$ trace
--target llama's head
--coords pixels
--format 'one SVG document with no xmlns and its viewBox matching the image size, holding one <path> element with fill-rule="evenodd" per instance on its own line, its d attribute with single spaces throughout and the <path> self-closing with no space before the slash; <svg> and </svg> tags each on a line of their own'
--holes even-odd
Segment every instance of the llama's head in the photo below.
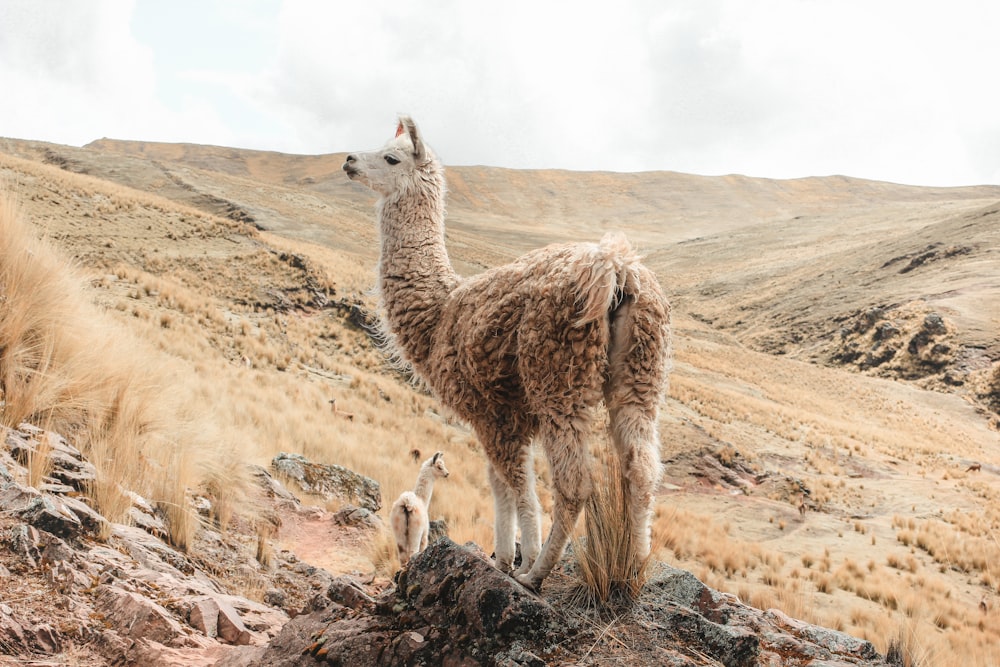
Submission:
<svg viewBox="0 0 1000 667">
<path fill-rule="evenodd" d="M 400 116 L 395 137 L 378 150 L 348 154 L 342 168 L 351 180 L 359 181 L 384 197 L 405 193 L 418 184 L 437 183 L 441 171 L 439 162 L 431 149 L 425 145 L 413 120 L 407 116 Z"/>
<path fill-rule="evenodd" d="M 433 473 L 435 477 L 440 477 L 445 478 L 449 476 L 449 472 L 445 466 L 443 458 L 443 452 L 437 452 L 423 464 L 423 468 L 429 468 Z"/>
</svg>

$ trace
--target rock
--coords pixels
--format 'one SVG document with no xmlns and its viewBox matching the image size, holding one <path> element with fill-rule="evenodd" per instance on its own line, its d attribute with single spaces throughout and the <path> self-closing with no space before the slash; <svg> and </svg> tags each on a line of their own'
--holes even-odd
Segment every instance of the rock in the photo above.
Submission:
<svg viewBox="0 0 1000 667">
<path fill-rule="evenodd" d="M 275 588 L 270 588 L 264 594 L 263 599 L 266 604 L 280 609 L 284 607 L 287 601 L 287 595 L 281 589 Z"/>
<path fill-rule="evenodd" d="M 13 610 L 5 604 L 0 604 L 0 646 L 5 647 L 4 653 L 12 653 L 10 649 L 23 650 L 27 649 L 27 641 L 24 629 L 20 623 L 13 618 Z"/>
<path fill-rule="evenodd" d="M 335 464 L 321 464 L 311 462 L 300 454 L 280 453 L 272 461 L 271 466 L 276 472 L 294 481 L 302 491 L 319 495 L 327 499 L 336 498 L 359 503 L 361 507 L 376 513 L 381 507 L 381 493 L 379 484 L 374 480 Z"/>
<path fill-rule="evenodd" d="M 373 611 L 375 606 L 375 600 L 368 595 L 355 580 L 347 576 L 338 576 L 331 582 L 327 590 L 327 595 L 329 599 L 342 605 L 359 611 L 363 610 L 369 612 Z"/>
<path fill-rule="evenodd" d="M 449 537 L 447 521 L 443 519 L 438 519 L 429 521 L 429 528 L 428 539 L 429 543 L 434 542 L 443 537 Z"/>
<path fill-rule="evenodd" d="M 80 520 L 59 500 L 51 496 L 46 496 L 31 487 L 24 487 L 12 483 L 0 492 L 0 508 L 12 515 L 39 529 L 64 537 L 77 536 L 82 527 Z"/>
<path fill-rule="evenodd" d="M 252 633 L 260 633 L 270 636 L 275 635 L 290 618 L 285 612 L 240 596 L 216 594 L 215 599 L 232 607 L 237 611 L 243 624 L 251 633 L 251 640 L 256 640 Z"/>
<path fill-rule="evenodd" d="M 251 477 L 265 493 L 266 497 L 290 502 L 297 505 L 300 501 L 282 484 L 277 480 L 264 468 L 257 465 L 252 464 L 248 466 Z"/>
<path fill-rule="evenodd" d="M 357 609 L 335 602 L 320 610 L 289 621 L 255 665 L 295 665 L 305 651 L 317 661 L 352 665 L 447 664 L 466 665 L 493 664 L 493 656 L 500 656 L 518 641 L 544 638 L 562 623 L 549 605 L 494 568 L 480 551 L 460 546 L 444 538 L 413 558 L 400 576 L 398 586 L 368 605 L 361 597 L 355 598 Z M 353 584 L 340 578 L 334 595 L 348 602 Z M 535 655 L 531 647 L 522 646 L 521 655 Z"/>
<path fill-rule="evenodd" d="M 9 431 L 6 442 L 12 454 L 21 464 L 25 464 L 31 455 L 40 449 L 46 452 L 51 464 L 51 478 L 77 491 L 84 491 L 85 487 L 96 479 L 96 468 L 84 458 L 83 454 L 59 435 L 27 424 L 22 424 L 17 431 Z"/>
<path fill-rule="evenodd" d="M 346 526 L 358 526 L 371 529 L 379 529 L 382 525 L 382 521 L 376 514 L 365 508 L 361 508 L 351 505 L 347 505 L 336 512 L 333 516 L 333 520 L 337 525 Z"/>
<path fill-rule="evenodd" d="M 216 637 L 218 633 L 219 607 L 215 600 L 210 597 L 205 597 L 197 600 L 193 603 L 188 615 L 189 623 L 192 627 L 199 631 L 207 637 L 212 638 Z"/>
<path fill-rule="evenodd" d="M 48 624 L 43 624 L 33 627 L 31 640 L 42 652 L 50 654 L 56 654 L 62 652 L 62 647 L 58 633 L 53 627 Z"/>
<path fill-rule="evenodd" d="M 870 642 L 849 635 L 845 633 L 809 624 L 799 620 L 789 617 L 779 610 L 771 609 L 764 613 L 765 618 L 781 628 L 813 645 L 820 647 L 829 653 L 830 657 L 837 656 L 849 657 L 876 664 L 881 658 Z"/>
<path fill-rule="evenodd" d="M 130 491 L 126 494 L 130 497 L 133 505 L 129 508 L 128 515 L 131 524 L 140 528 L 152 535 L 158 538 L 162 538 L 167 535 L 167 528 L 165 523 L 150 503 L 140 495 Z"/>
<path fill-rule="evenodd" d="M 218 606 L 218 618 L 217 622 L 218 634 L 219 639 L 233 645 L 248 645 L 250 642 L 250 634 L 236 610 L 231 605 L 224 601 L 217 598 L 215 601 Z"/>
<path fill-rule="evenodd" d="M 95 595 L 95 609 L 104 616 L 105 621 L 124 635 L 133 639 L 146 639 L 165 644 L 183 635 L 183 628 L 170 612 L 155 602 L 143 596 L 112 585 L 102 585 L 97 588 Z"/>
<path fill-rule="evenodd" d="M 33 570 L 37 567 L 37 559 L 40 558 L 41 539 L 39 531 L 33 527 L 26 524 L 21 524 L 11 528 L 3 540 L 10 549 L 26 567 Z"/>
<path fill-rule="evenodd" d="M 663 638 L 678 637 L 725 665 L 746 665 L 767 664 L 771 657 L 783 665 L 792 656 L 811 665 L 883 665 L 887 664 L 870 642 L 790 618 L 778 610 L 761 611 L 745 605 L 734 597 L 709 588 L 688 572 L 659 563 L 639 601 L 657 618 Z"/>
<path fill-rule="evenodd" d="M 924 331 L 931 335 L 938 335 L 947 333 L 947 326 L 943 317 L 939 314 L 935 312 L 926 313 L 922 327 Z"/>
<path fill-rule="evenodd" d="M 84 531 L 93 536 L 98 536 L 102 534 L 111 527 L 109 522 L 100 514 L 83 501 L 73 497 L 62 497 L 61 501 L 65 507 L 75 515 L 79 521 Z"/>
</svg>

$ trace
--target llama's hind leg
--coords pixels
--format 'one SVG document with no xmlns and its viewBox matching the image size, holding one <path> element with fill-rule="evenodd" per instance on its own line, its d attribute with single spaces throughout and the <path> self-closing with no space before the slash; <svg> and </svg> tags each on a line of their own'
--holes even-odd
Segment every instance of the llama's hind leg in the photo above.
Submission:
<svg viewBox="0 0 1000 667">
<path fill-rule="evenodd" d="M 510 573 L 515 555 L 516 510 L 517 500 L 514 491 L 510 485 L 498 472 L 493 463 L 488 463 L 488 476 L 494 499 L 494 536 L 495 564 L 498 569 L 505 573 Z"/>
<path fill-rule="evenodd" d="M 521 563 L 514 575 L 524 574 L 530 570 L 537 558 L 541 548 L 541 525 L 539 519 L 541 510 L 536 491 L 536 479 L 534 469 L 533 453 L 530 448 L 525 453 L 522 467 L 524 483 L 517 494 L 517 510 L 518 522 L 521 534 Z"/>
<path fill-rule="evenodd" d="M 611 411 L 612 437 L 618 454 L 627 489 L 628 515 L 634 554 L 638 561 L 642 561 L 649 555 L 651 547 L 650 542 L 651 517 L 656 492 L 662 477 L 656 410 L 649 414 L 630 407 Z"/>
<path fill-rule="evenodd" d="M 552 527 L 539 555 L 529 571 L 516 576 L 517 581 L 533 590 L 538 590 L 542 582 L 562 556 L 584 504 L 592 493 L 592 479 L 585 439 L 581 429 L 569 425 L 546 429 L 542 435 L 553 479 L 554 502 Z"/>
</svg>

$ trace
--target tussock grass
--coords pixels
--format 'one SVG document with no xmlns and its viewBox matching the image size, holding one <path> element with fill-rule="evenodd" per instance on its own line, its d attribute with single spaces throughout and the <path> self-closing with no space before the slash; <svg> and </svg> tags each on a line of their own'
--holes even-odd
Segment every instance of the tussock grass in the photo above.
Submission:
<svg viewBox="0 0 1000 667">
<path fill-rule="evenodd" d="M 620 461 L 616 455 L 606 451 L 595 466 L 594 490 L 585 507 L 584 522 L 584 537 L 577 535 L 572 541 L 576 562 L 577 585 L 573 593 L 577 605 L 592 608 L 601 608 L 611 605 L 626 604 L 635 600 L 648 579 L 650 558 L 638 560 L 632 540 L 632 527 L 628 510 L 629 493 L 623 479 Z"/>
<path fill-rule="evenodd" d="M 127 490 L 146 496 L 166 510 L 171 541 L 182 547 L 188 543 L 195 523 L 187 512 L 186 490 L 200 483 L 197 460 L 210 466 L 223 458 L 223 447 L 191 437 L 194 432 L 191 415 L 185 415 L 181 398 L 173 389 L 171 372 L 162 356 L 111 322 L 89 303 L 82 290 L 83 277 L 45 243 L 25 224 L 10 196 L 0 200 L 0 391 L 3 399 L 0 422 L 11 428 L 23 422 L 40 424 L 69 438 L 87 454 L 99 473 L 87 496 L 110 521 L 124 521 L 129 507 Z"/>
</svg>

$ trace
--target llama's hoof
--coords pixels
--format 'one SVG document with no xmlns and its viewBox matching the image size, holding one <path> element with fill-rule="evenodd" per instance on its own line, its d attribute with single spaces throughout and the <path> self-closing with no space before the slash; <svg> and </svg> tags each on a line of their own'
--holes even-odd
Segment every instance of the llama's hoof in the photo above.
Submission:
<svg viewBox="0 0 1000 667">
<path fill-rule="evenodd" d="M 541 582 L 535 580 L 528 572 L 523 574 L 518 574 L 514 576 L 515 581 L 516 581 L 533 593 L 538 594 Z"/>
</svg>

